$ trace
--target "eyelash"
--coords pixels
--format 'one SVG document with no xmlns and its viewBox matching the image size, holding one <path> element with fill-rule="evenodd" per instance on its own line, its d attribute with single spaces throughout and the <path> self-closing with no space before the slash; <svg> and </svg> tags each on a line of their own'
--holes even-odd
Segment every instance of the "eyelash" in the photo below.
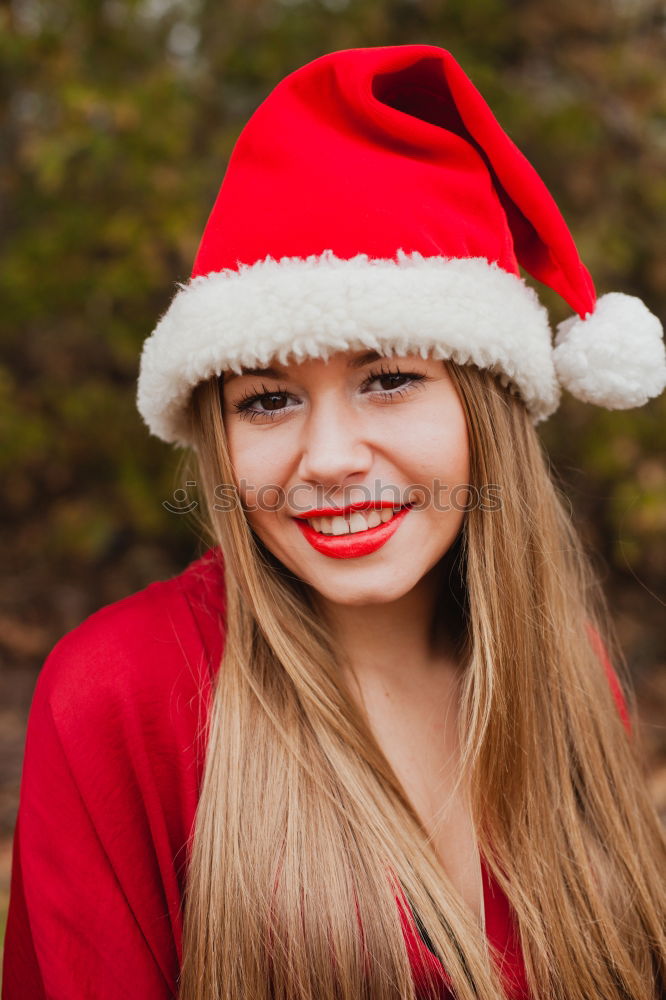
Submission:
<svg viewBox="0 0 666 1000">
<path fill-rule="evenodd" d="M 379 377 L 386 376 L 396 376 L 409 377 L 412 381 L 411 385 L 397 387 L 393 390 L 375 390 L 373 394 L 379 394 L 384 401 L 390 402 L 405 395 L 415 388 L 417 384 L 426 380 L 427 376 L 414 372 L 402 372 L 398 366 L 387 368 L 382 364 L 380 369 L 369 372 L 362 384 L 363 388 Z M 272 420 L 281 415 L 285 407 L 272 411 L 258 411 L 250 409 L 251 404 L 261 399 L 265 396 L 290 395 L 288 391 L 280 387 L 270 390 L 262 382 L 262 394 L 251 389 L 232 406 L 242 419 L 254 420 L 258 417 L 267 418 Z"/>
</svg>

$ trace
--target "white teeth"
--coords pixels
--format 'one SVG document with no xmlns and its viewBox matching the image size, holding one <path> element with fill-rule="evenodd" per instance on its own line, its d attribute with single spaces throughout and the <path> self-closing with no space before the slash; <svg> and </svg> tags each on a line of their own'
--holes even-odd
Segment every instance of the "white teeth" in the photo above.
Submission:
<svg viewBox="0 0 666 1000">
<path fill-rule="evenodd" d="M 364 531 L 377 526 L 390 520 L 401 508 L 392 508 L 372 509 L 364 512 L 356 511 L 350 514 L 349 519 L 343 516 L 311 518 L 309 523 L 313 529 L 323 534 L 336 536 Z"/>
<path fill-rule="evenodd" d="M 370 521 L 361 512 L 353 512 L 350 517 L 349 521 L 350 527 L 350 533 L 367 530 Z"/>
</svg>

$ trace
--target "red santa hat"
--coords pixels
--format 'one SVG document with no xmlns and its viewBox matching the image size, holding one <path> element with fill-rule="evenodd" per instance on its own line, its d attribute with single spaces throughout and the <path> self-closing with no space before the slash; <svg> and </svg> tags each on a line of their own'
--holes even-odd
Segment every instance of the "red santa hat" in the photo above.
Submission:
<svg viewBox="0 0 666 1000">
<path fill-rule="evenodd" d="M 184 414 L 194 385 L 224 371 L 329 356 L 336 351 L 369 348 L 386 355 L 414 353 L 490 369 L 519 392 L 535 424 L 556 411 L 562 385 L 582 400 L 613 409 L 641 406 L 666 387 L 666 360 L 661 323 L 638 298 L 617 292 L 598 297 L 564 220 L 541 178 L 496 121 L 486 102 L 449 52 L 427 44 L 341 50 L 317 59 L 286 77 L 257 109 L 239 137 L 201 241 L 190 278 L 180 289 L 143 347 L 137 393 L 138 409 L 153 435 L 183 447 L 190 443 Z M 563 297 L 576 315 L 559 325 L 553 346 L 546 309 L 520 275 L 519 266 Z"/>
</svg>

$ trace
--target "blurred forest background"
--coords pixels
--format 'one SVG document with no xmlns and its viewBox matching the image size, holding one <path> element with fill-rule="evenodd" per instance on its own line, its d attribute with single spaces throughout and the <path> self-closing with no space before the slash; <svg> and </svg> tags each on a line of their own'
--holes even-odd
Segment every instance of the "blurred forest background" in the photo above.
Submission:
<svg viewBox="0 0 666 1000">
<path fill-rule="evenodd" d="M 329 50 L 422 41 L 449 48 L 482 92 L 506 129 L 536 167 L 557 199 L 601 294 L 613 290 L 637 294 L 662 318 L 666 307 L 666 19 L 661 0 L 323 0 L 6 0 L 0 3 L 1 356 L 0 387 L 3 570 L 0 588 L 0 928 L 6 906 L 26 721 L 37 673 L 56 640 L 98 608 L 182 569 L 204 549 L 193 521 L 162 506 L 179 500 L 179 453 L 150 437 L 134 403 L 140 347 L 189 270 L 234 141 L 251 112 L 285 74 Z M 565 397 L 559 411 L 538 429 L 601 576 L 637 690 L 652 793 L 666 819 L 666 638 L 664 626 L 666 547 L 666 395 L 637 410 L 609 412 Z M 562 301 L 540 290 L 556 323 L 568 313 Z"/>
</svg>

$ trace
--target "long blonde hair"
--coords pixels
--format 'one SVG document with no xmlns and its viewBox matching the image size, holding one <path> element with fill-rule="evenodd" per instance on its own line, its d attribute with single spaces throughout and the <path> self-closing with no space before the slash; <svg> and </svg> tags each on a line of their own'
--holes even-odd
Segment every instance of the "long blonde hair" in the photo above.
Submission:
<svg viewBox="0 0 666 1000">
<path fill-rule="evenodd" d="M 316 611 L 307 586 L 271 555 L 252 530 L 241 507 L 215 511 L 215 486 L 235 483 L 221 413 L 222 379 L 211 379 L 195 388 L 190 409 L 196 473 L 208 505 L 203 526 L 223 555 L 227 598 L 225 647 L 209 709 L 207 755 L 191 844 L 185 896 L 180 1000 L 412 1000 L 416 995 L 396 903 L 397 888 L 402 887 L 445 968 L 458 1000 L 504 998 L 485 935 L 446 875 L 409 800 L 341 678 L 339 650 Z M 666 985 L 665 836 L 647 790 L 642 752 L 636 732 L 629 738 L 587 629 L 597 630 L 627 691 L 626 669 L 594 571 L 571 522 L 570 511 L 550 473 L 537 435 L 521 400 L 489 371 L 446 361 L 467 415 L 472 484 L 497 484 L 502 503 L 493 512 L 471 507 L 441 577 L 441 607 L 457 608 L 465 665 L 460 694 L 461 772 L 468 776 L 470 804 L 482 855 L 515 912 L 531 993 L 535 1000 L 655 1000 Z"/>
</svg>

